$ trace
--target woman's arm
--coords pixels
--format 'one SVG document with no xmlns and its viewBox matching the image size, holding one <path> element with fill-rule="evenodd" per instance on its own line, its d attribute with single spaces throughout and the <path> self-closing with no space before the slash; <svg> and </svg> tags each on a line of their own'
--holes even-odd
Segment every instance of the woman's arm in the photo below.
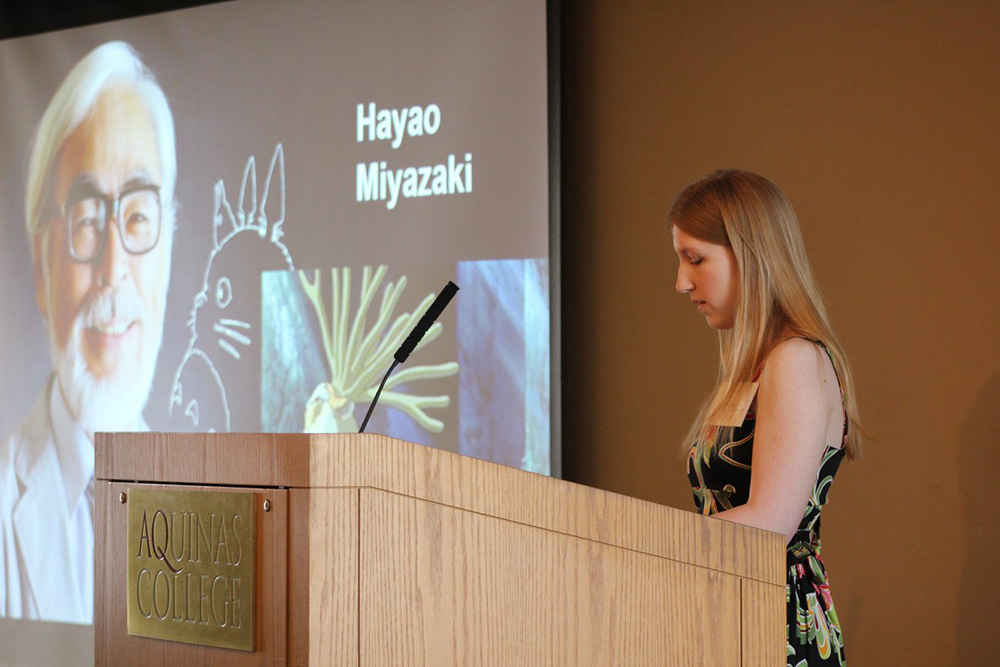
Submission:
<svg viewBox="0 0 1000 667">
<path fill-rule="evenodd" d="M 784 534 L 787 542 L 793 537 L 803 517 L 808 498 L 812 491 L 825 447 L 831 410 L 830 395 L 839 395 L 839 390 L 831 393 L 827 359 L 820 347 L 806 340 L 794 338 L 779 343 L 770 354 L 761 375 L 758 392 L 749 500 L 746 504 L 717 514 L 719 518 Z"/>
</svg>

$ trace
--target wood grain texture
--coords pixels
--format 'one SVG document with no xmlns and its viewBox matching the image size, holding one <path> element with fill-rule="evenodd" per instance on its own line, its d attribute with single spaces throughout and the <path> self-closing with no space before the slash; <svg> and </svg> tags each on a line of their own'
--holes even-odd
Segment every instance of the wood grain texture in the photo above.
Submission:
<svg viewBox="0 0 1000 667">
<path fill-rule="evenodd" d="M 100 434 L 97 440 L 98 499 L 97 664 L 284 665 L 427 665 L 554 664 L 761 665 L 782 663 L 784 628 L 784 546 L 782 536 L 378 435 Z M 258 652 L 251 654 L 127 636 L 125 626 L 124 552 L 126 507 L 117 501 L 124 479 L 206 485 L 186 487 L 267 493 L 274 509 L 259 528 Z"/>
<path fill-rule="evenodd" d="M 361 491 L 361 665 L 669 665 L 726 667 L 740 665 L 740 583 L 737 577 L 644 554 L 420 500 L 374 490 Z"/>
<path fill-rule="evenodd" d="M 302 487 L 310 486 L 309 455 L 309 436 L 303 434 L 211 433 L 206 434 L 149 432 L 145 433 L 96 433 L 95 438 L 96 459 L 95 478 L 113 481 L 141 481 L 182 484 Z"/>
<path fill-rule="evenodd" d="M 373 434 L 348 436 L 312 435 L 312 470 L 313 486 L 376 488 L 600 542 L 769 583 L 784 585 L 785 541 L 780 535 L 664 506 L 504 466 Z"/>
<path fill-rule="evenodd" d="M 311 491 L 307 489 L 288 489 L 288 496 L 288 561 L 286 565 L 288 580 L 288 640 L 289 656 L 288 664 L 292 667 L 306 667 L 309 663 L 309 651 L 310 631 L 309 626 L 310 608 L 310 579 L 311 575 L 310 558 L 310 503 Z"/>
<path fill-rule="evenodd" d="M 547 477 L 379 435 L 228 434 L 98 433 L 98 478 L 112 480 L 155 480 L 163 482 L 327 488 L 376 488 L 621 547 L 773 584 L 784 584 L 784 539 L 779 535 Z"/>
<path fill-rule="evenodd" d="M 359 615 L 358 583 L 359 579 L 359 489 L 315 489 L 311 494 L 309 525 L 310 529 L 308 558 L 309 570 L 309 594 L 307 607 L 309 634 L 309 666 L 316 667 L 358 665 Z M 292 598 L 290 605 L 303 604 Z"/>
<path fill-rule="evenodd" d="M 289 559 L 287 538 L 287 491 L 274 489 L 235 489 L 154 485 L 141 485 L 146 488 L 158 489 L 254 492 L 258 508 L 265 498 L 270 501 L 270 512 L 257 511 L 255 518 L 257 583 L 255 652 L 247 652 L 195 645 L 127 635 L 127 568 L 126 564 L 127 506 L 119 501 L 119 495 L 138 485 L 98 481 L 95 491 L 95 511 L 98 518 L 95 524 L 95 664 L 104 667 L 160 666 L 181 665 L 196 667 L 259 667 L 285 665 L 287 657 L 287 586 L 285 564 Z"/>
<path fill-rule="evenodd" d="M 774 622 L 775 618 L 785 619 L 786 613 L 786 587 L 767 584 L 751 580 L 743 579 L 741 583 L 742 607 L 742 643 L 743 667 L 771 667 L 785 664 L 787 636 L 784 623 L 779 624 Z"/>
</svg>

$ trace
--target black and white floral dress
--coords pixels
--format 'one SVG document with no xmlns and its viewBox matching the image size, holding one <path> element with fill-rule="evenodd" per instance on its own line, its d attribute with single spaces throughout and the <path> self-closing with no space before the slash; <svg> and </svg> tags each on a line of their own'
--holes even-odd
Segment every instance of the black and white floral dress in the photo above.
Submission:
<svg viewBox="0 0 1000 667">
<path fill-rule="evenodd" d="M 825 567 L 820 555 L 820 515 L 835 475 L 844 457 L 847 429 L 846 420 L 841 446 L 829 446 L 825 449 L 814 486 L 803 517 L 794 536 L 787 545 L 787 667 L 844 666 L 846 662 L 841 628 L 830 592 Z M 688 458 L 687 471 L 698 510 L 705 515 L 710 515 L 745 504 L 748 500 L 751 476 L 755 414 L 750 412 L 740 427 L 734 429 L 732 440 L 714 449 L 708 460 L 697 457 L 693 446 Z"/>
</svg>

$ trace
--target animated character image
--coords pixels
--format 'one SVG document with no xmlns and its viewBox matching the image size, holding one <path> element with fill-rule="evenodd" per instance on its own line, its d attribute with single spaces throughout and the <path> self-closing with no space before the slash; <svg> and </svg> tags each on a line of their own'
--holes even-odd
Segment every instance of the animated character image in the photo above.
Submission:
<svg viewBox="0 0 1000 667">
<path fill-rule="evenodd" d="M 285 180 L 283 147 L 279 143 L 274 151 L 259 200 L 255 160 L 251 155 L 244 170 L 235 212 L 227 199 L 224 181 L 218 180 L 214 191 L 213 246 L 208 258 L 200 291 L 196 294 L 188 322 L 190 339 L 174 377 L 168 411 L 172 418 L 179 417 L 187 431 L 224 432 L 235 430 L 259 431 L 259 398 L 256 392 L 245 392 L 246 379 L 260 377 L 260 345 L 258 327 L 261 296 L 259 272 L 264 269 L 294 269 L 294 263 L 283 241 L 285 217 Z M 255 268 L 251 278 L 246 280 L 247 265 Z"/>
</svg>

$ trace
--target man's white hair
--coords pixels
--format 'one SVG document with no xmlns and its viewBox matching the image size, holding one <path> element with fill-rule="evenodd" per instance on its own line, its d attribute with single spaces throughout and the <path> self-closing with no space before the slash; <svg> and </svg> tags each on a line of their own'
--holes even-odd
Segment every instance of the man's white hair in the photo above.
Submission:
<svg viewBox="0 0 1000 667">
<path fill-rule="evenodd" d="M 119 40 L 98 46 L 78 62 L 69 73 L 55 94 L 39 123 L 29 161 L 25 208 L 27 236 L 34 254 L 34 236 L 39 232 L 43 214 L 47 211 L 51 170 L 59 151 L 66 140 L 87 116 L 102 92 L 110 83 L 130 85 L 142 99 L 154 125 L 160 157 L 163 181 L 161 193 L 164 227 L 173 230 L 174 195 L 177 173 L 173 116 L 165 96 L 153 75 L 130 45 Z"/>
</svg>

